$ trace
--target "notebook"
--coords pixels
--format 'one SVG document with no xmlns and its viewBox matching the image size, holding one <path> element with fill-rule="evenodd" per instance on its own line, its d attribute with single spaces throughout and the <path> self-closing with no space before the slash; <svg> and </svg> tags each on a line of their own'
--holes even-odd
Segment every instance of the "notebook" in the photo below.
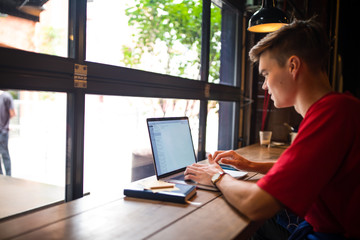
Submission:
<svg viewBox="0 0 360 240">
<path fill-rule="evenodd" d="M 213 186 L 198 184 L 192 181 L 184 181 L 184 172 L 187 166 L 197 162 L 194 148 L 192 138 L 188 117 L 173 117 L 171 118 L 148 118 L 147 123 L 150 139 L 154 163 L 156 177 L 159 180 L 176 183 L 180 183 L 193 185 L 197 185 L 198 188 L 217 191 L 217 188 Z M 245 176 L 247 172 L 228 170 L 223 170 L 236 178 L 240 178 Z"/>
<path fill-rule="evenodd" d="M 131 197 L 147 199 L 172 202 L 181 203 L 190 203 L 188 202 L 196 193 L 196 187 L 194 186 L 182 184 L 173 184 L 173 187 L 169 188 L 151 189 L 145 187 L 142 183 L 142 181 L 132 182 L 127 188 L 124 189 L 124 193 L 127 197 Z"/>
</svg>

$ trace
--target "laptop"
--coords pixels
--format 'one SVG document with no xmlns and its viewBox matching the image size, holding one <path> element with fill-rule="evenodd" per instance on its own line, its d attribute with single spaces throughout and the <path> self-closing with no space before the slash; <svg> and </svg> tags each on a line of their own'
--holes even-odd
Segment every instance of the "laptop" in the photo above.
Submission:
<svg viewBox="0 0 360 240">
<path fill-rule="evenodd" d="M 168 182 L 195 185 L 199 188 L 209 190 L 217 191 L 217 187 L 213 186 L 199 184 L 192 181 L 184 181 L 184 172 L 187 166 L 197 162 L 190 129 L 188 117 L 172 117 L 170 118 L 148 118 L 147 123 L 150 139 L 156 176 L 158 180 L 162 180 Z M 240 178 L 245 176 L 247 172 L 224 169 L 226 172 L 235 177 Z"/>
</svg>

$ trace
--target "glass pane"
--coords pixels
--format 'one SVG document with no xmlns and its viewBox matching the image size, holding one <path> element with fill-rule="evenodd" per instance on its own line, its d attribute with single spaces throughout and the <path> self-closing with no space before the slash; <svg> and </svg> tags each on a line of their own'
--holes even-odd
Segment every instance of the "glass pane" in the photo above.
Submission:
<svg viewBox="0 0 360 240">
<path fill-rule="evenodd" d="M 146 0 L 91 0 L 87 6 L 87 60 L 97 62 L 126 67 L 170 75 L 193 79 L 199 79 L 201 38 L 202 0 L 188 0 L 184 1 L 174 0 L 164 0 L 160 1 Z"/>
<path fill-rule="evenodd" d="M 219 120 L 219 102 L 217 101 L 209 101 L 208 103 L 208 107 L 206 135 L 206 152 L 207 154 L 211 153 L 212 155 L 217 149 L 218 151 L 218 140 Z"/>
<path fill-rule="evenodd" d="M 1 207 L 0 214 L 0 218 L 9 216 L 64 200 L 65 194 L 65 179 L 66 127 L 66 93 L 64 93 L 9 90 L 7 95 L 3 92 L 0 96 L 2 103 L 7 102 L 0 109 L 2 117 L 13 108 L 15 112 L 15 117 L 10 118 L 9 131 L 2 129 L 2 143 L 6 144 L 6 131 L 8 134 L 8 152 L 3 148 L 1 148 L 1 168 L 4 175 L 0 175 L 0 190 L 1 194 L 0 203 Z M 13 98 L 13 104 L 10 104 L 9 95 Z M 0 123 L 3 127 L 4 120 Z M 9 153 L 10 159 L 8 157 L 7 153 Z"/>
<path fill-rule="evenodd" d="M 6 1 L 0 4 L 0 46 L 20 49 L 22 50 L 53 55 L 67 57 L 68 21 L 68 1 L 64 0 L 51 0 L 49 1 L 26 1 L 22 4 L 24 1 Z"/>
<path fill-rule="evenodd" d="M 157 117 L 188 116 L 195 149 L 197 151 L 198 128 L 199 100 L 165 99 L 110 96 L 94 95 L 86 95 L 85 130 L 85 145 L 84 156 L 85 162 L 84 191 L 93 194 L 113 195 L 119 196 L 122 187 L 134 180 L 154 175 L 154 169 L 152 159 L 151 149 L 146 122 L 146 118 Z"/>
<path fill-rule="evenodd" d="M 211 3 L 211 18 L 210 37 L 211 35 L 210 42 L 209 67 L 209 82 L 214 83 L 219 83 L 220 81 L 220 62 L 221 40 L 221 24 L 222 18 L 221 9 L 213 3 Z"/>
<path fill-rule="evenodd" d="M 211 82 L 234 86 L 237 85 L 236 81 L 237 77 L 236 75 L 238 67 L 236 63 L 238 52 L 238 19 L 238 12 L 232 7 L 221 1 L 214 1 L 211 6 L 211 30 L 210 53 L 210 66 L 209 81 Z"/>
</svg>

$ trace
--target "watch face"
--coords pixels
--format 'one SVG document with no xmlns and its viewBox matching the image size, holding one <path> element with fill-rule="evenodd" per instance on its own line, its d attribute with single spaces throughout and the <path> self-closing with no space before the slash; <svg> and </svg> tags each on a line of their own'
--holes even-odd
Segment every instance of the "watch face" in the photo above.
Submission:
<svg viewBox="0 0 360 240">
<path fill-rule="evenodd" d="M 213 183 L 220 177 L 220 173 L 217 173 L 213 175 L 211 180 Z"/>
</svg>

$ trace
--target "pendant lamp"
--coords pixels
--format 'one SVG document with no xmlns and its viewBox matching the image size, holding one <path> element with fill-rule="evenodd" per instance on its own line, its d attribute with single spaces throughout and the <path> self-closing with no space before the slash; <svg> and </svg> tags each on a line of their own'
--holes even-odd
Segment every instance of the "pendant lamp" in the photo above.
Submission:
<svg viewBox="0 0 360 240">
<path fill-rule="evenodd" d="M 257 11 L 253 14 L 249 21 L 248 27 L 248 31 L 262 33 L 266 33 L 275 31 L 284 25 L 288 24 L 289 23 L 289 19 L 284 12 L 279 9 L 275 7 L 275 0 L 262 0 L 262 7 Z"/>
</svg>

